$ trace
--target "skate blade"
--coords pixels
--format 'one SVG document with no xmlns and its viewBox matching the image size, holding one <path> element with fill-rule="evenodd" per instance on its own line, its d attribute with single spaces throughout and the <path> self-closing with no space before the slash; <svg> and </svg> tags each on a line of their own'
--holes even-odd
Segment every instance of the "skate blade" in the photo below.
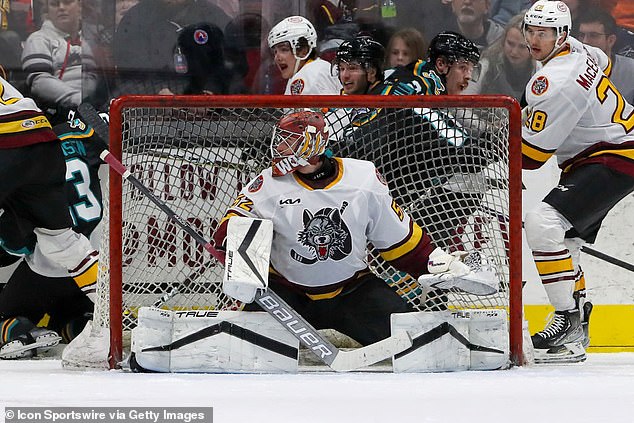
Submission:
<svg viewBox="0 0 634 423">
<path fill-rule="evenodd" d="M 568 343 L 561 346 L 555 347 L 548 349 L 534 349 L 535 357 L 535 364 L 550 364 L 573 363 L 582 362 L 586 360 L 586 354 L 581 341 L 580 342 Z"/>
<path fill-rule="evenodd" d="M 36 338 L 35 342 L 28 344 L 24 344 L 19 340 L 15 340 L 7 343 L 0 348 L 0 359 L 12 359 L 29 358 L 35 355 L 36 349 L 48 349 L 58 345 L 62 338 L 58 335 L 54 333 L 49 333 Z"/>
</svg>

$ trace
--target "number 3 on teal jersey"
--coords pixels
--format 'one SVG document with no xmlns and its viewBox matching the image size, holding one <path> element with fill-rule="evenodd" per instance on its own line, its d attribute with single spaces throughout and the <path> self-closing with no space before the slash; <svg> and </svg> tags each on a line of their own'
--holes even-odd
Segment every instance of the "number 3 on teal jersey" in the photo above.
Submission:
<svg viewBox="0 0 634 423">
<path fill-rule="evenodd" d="M 84 221 L 89 222 L 100 218 L 102 209 L 101 205 L 93 193 L 90 189 L 91 182 L 89 169 L 87 164 L 78 158 L 73 158 L 66 161 L 66 181 L 73 184 L 77 194 L 79 201 L 70 206 L 72 216 L 74 221 L 78 218 Z"/>
</svg>

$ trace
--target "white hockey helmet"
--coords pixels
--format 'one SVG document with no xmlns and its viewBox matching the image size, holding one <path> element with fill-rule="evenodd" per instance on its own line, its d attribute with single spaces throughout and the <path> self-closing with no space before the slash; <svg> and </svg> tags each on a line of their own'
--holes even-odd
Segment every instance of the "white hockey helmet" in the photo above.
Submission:
<svg viewBox="0 0 634 423">
<path fill-rule="evenodd" d="M 294 55 L 298 59 L 302 60 L 306 59 L 317 46 L 317 34 L 315 28 L 309 20 L 301 16 L 291 16 L 286 18 L 274 26 L 270 31 L 267 39 L 269 48 L 283 42 L 289 42 Z M 300 38 L 304 38 L 308 44 L 309 50 L 306 56 L 302 57 L 297 57 L 297 50 L 300 45 Z"/>
<path fill-rule="evenodd" d="M 568 7 L 563 1 L 543 0 L 537 0 L 524 15 L 524 31 L 527 25 L 552 28 L 556 29 L 557 35 L 557 41 L 555 45 L 554 51 L 558 50 L 567 40 L 572 28 L 572 21 L 570 11 Z M 563 40 L 559 40 L 565 30 L 566 36 Z"/>
</svg>

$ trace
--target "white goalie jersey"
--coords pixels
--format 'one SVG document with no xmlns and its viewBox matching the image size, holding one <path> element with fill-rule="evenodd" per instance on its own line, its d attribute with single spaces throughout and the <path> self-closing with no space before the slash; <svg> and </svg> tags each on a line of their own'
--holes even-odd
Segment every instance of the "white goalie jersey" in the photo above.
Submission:
<svg viewBox="0 0 634 423">
<path fill-rule="evenodd" d="M 323 189 L 313 189 L 293 174 L 273 178 L 271 168 L 266 169 L 243 189 L 225 216 L 225 220 L 236 215 L 273 220 L 274 231 L 270 262 L 274 271 L 292 283 L 310 289 L 335 285 L 350 279 L 367 270 L 366 247 L 369 242 L 376 247 L 386 260 L 395 260 L 415 250 L 419 251 L 419 243 L 429 243 L 429 239 L 422 230 L 396 203 L 389 194 L 387 184 L 372 163 L 360 160 L 335 158 L 339 171 L 337 178 Z M 423 273 L 427 261 L 426 257 L 416 257 Z"/>
<path fill-rule="evenodd" d="M 538 168 L 556 152 L 559 166 L 564 170 L 581 163 L 600 162 L 623 172 L 634 174 L 634 109 L 623 97 L 606 75 L 610 73 L 610 63 L 606 55 L 600 50 L 570 38 L 568 47 L 547 62 L 531 79 L 526 87 L 527 117 L 522 130 L 524 167 L 530 169 Z"/>
</svg>

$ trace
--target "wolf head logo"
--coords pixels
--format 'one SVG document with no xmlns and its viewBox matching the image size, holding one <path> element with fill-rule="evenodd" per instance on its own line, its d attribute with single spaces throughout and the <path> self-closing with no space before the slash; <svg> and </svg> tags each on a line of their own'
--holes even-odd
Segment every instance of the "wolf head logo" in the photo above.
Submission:
<svg viewBox="0 0 634 423">
<path fill-rule="evenodd" d="M 342 218 L 339 209 L 325 208 L 313 214 L 308 210 L 304 210 L 303 217 L 304 229 L 298 233 L 298 239 L 302 244 L 310 249 L 314 254 L 315 258 L 308 261 L 324 261 L 330 258 L 334 260 L 340 260 L 349 255 L 352 249 L 352 243 L 350 233 Z"/>
</svg>

